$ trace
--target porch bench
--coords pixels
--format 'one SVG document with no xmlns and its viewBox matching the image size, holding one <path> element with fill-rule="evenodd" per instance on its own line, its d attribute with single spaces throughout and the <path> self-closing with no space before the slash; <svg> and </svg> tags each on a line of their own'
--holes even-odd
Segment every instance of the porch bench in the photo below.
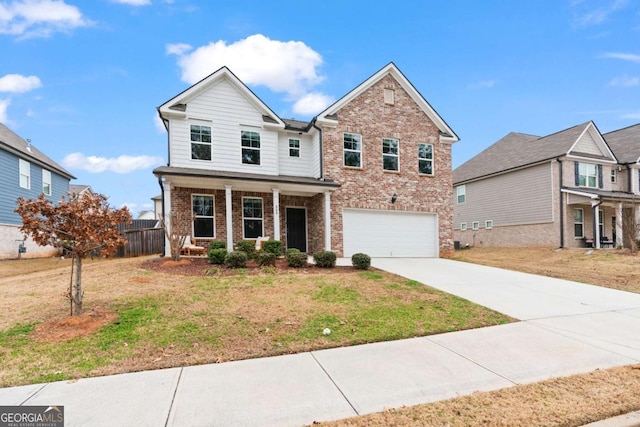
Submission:
<svg viewBox="0 0 640 427">
<path fill-rule="evenodd" d="M 202 246 L 198 246 L 190 236 L 186 236 L 185 241 L 181 249 L 181 254 L 189 256 L 205 255 L 206 251 L 206 248 Z"/>
<path fill-rule="evenodd" d="M 615 243 L 615 242 L 607 237 L 603 237 L 600 241 L 600 246 L 603 247 L 613 247 Z"/>
</svg>

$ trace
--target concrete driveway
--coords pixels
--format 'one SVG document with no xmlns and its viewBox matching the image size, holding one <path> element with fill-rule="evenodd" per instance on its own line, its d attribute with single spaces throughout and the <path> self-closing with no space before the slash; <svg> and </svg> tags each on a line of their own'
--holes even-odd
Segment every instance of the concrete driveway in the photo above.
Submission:
<svg viewBox="0 0 640 427">
<path fill-rule="evenodd" d="M 440 400 L 472 393 L 479 390 L 488 391 L 550 378 L 640 362 L 640 295 L 442 259 L 373 259 L 373 266 L 407 277 L 505 313 L 522 320 L 511 324 L 411 339 L 324 350 L 267 358 L 179 368 L 0 389 L 0 405 L 65 405 L 65 426 L 101 426 L 124 425 L 155 426 L 296 426 Z"/>
</svg>

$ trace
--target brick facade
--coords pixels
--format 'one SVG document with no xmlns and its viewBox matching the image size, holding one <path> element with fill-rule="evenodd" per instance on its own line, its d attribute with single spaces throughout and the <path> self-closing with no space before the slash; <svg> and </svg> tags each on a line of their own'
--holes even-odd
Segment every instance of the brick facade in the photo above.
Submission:
<svg viewBox="0 0 640 427">
<path fill-rule="evenodd" d="M 440 142 L 438 128 L 396 81 L 393 77 L 387 75 L 342 108 L 337 114 L 339 122 L 337 128 L 323 128 L 323 152 L 325 177 L 330 178 L 341 184 L 340 188 L 333 193 L 331 198 L 332 236 L 332 247 L 341 257 L 343 244 L 342 229 L 342 208 L 359 208 L 437 213 L 440 238 L 439 248 L 441 256 L 450 256 L 453 252 L 453 226 L 451 144 Z M 344 132 L 360 134 L 362 138 L 362 168 L 345 167 L 343 160 L 343 136 Z M 399 172 L 384 171 L 382 164 L 382 138 L 393 138 L 399 141 Z M 418 146 L 421 142 L 432 144 L 434 149 L 434 174 L 430 176 L 418 174 Z M 384 104 L 384 89 L 393 89 L 395 94 L 394 105 Z M 395 192 L 398 196 L 397 201 L 392 205 L 391 198 Z"/>
</svg>

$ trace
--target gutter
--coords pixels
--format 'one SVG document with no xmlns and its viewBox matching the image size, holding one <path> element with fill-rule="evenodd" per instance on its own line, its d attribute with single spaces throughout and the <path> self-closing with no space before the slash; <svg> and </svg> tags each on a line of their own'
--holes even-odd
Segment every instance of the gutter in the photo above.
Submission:
<svg viewBox="0 0 640 427">
<path fill-rule="evenodd" d="M 164 125 L 166 130 L 167 130 L 167 166 L 170 166 L 170 143 L 169 120 L 164 118 L 162 115 L 160 111 L 160 107 L 158 107 L 157 110 L 158 113 L 160 118 Z"/>
<path fill-rule="evenodd" d="M 316 123 L 317 117 L 315 117 L 312 121 L 311 123 L 312 127 L 319 131 L 319 161 L 320 175 L 319 179 L 323 181 L 324 181 L 323 160 L 323 136 L 322 129 L 317 126 Z"/>
</svg>

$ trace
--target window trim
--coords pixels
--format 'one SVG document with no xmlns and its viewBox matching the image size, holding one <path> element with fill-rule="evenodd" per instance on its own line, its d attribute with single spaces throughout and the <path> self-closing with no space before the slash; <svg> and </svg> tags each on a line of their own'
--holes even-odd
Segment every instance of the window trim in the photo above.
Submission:
<svg viewBox="0 0 640 427">
<path fill-rule="evenodd" d="M 31 163 L 23 159 L 19 158 L 19 187 L 29 190 L 31 189 Z M 26 180 L 26 185 L 23 185 L 23 176 Z"/>
<path fill-rule="evenodd" d="M 418 171 L 419 175 L 428 176 L 434 176 L 435 161 L 434 158 L 434 145 L 430 143 L 419 143 L 418 146 Z M 420 156 L 420 151 L 421 146 L 430 146 L 431 148 L 431 158 L 424 158 Z M 426 173 L 420 172 L 420 162 L 430 162 L 431 164 L 431 173 Z"/>
<path fill-rule="evenodd" d="M 288 139 L 289 149 L 289 157 L 293 157 L 300 158 L 300 139 L 294 138 L 290 138 Z M 292 146 L 292 142 L 297 142 L 297 146 Z M 297 153 L 295 155 L 291 154 L 293 153 Z"/>
<path fill-rule="evenodd" d="M 216 239 L 216 218 L 215 199 L 215 195 L 213 194 L 191 193 L 191 213 L 192 217 L 191 224 L 191 237 L 197 239 Z M 194 208 L 194 197 L 210 197 L 212 200 L 212 216 L 204 215 L 196 215 Z M 213 226 L 213 236 L 195 236 L 195 222 L 196 218 L 211 218 Z"/>
<path fill-rule="evenodd" d="M 242 232 L 243 240 L 256 240 L 257 237 L 246 237 L 245 221 L 246 219 L 253 220 L 261 220 L 261 233 L 259 237 L 264 236 L 264 224 L 265 220 L 264 215 L 264 200 L 262 197 L 244 196 L 242 199 Z M 245 200 L 249 199 L 256 200 L 260 200 L 261 204 L 261 218 L 250 217 L 246 217 L 244 207 Z"/>
<path fill-rule="evenodd" d="M 492 229 L 493 227 L 493 220 L 486 220 L 485 223 L 485 229 Z"/>
<path fill-rule="evenodd" d="M 475 230 L 479 230 L 480 226 L 480 222 L 478 221 L 473 221 L 472 224 L 472 229 Z"/>
<path fill-rule="evenodd" d="M 467 224 L 466 222 L 462 222 L 460 225 L 460 230 L 462 231 L 466 231 L 467 229 Z"/>
<path fill-rule="evenodd" d="M 456 186 L 456 204 L 462 204 L 466 203 L 466 185 L 462 184 L 464 185 L 460 185 Z M 462 201 L 461 199 L 462 196 Z"/>
<path fill-rule="evenodd" d="M 191 160 L 206 162 L 210 162 L 213 158 L 212 153 L 212 130 L 210 125 L 198 124 L 193 123 L 189 123 L 189 130 L 190 128 L 189 136 L 191 152 Z M 207 147 L 209 148 L 209 159 L 194 158 L 193 153 L 193 144 L 200 146 Z M 208 128 L 209 132 L 209 142 L 202 141 L 202 135 L 201 129 L 199 129 L 198 134 L 201 140 L 199 141 L 195 141 L 192 139 L 194 134 L 193 129 L 194 126 L 201 128 Z"/>
<path fill-rule="evenodd" d="M 42 168 L 42 193 L 48 196 L 52 196 L 52 175 L 50 171 L 46 169 Z M 48 176 L 48 180 L 45 180 L 45 176 Z M 48 183 L 48 187 L 47 189 L 47 185 Z"/>
<path fill-rule="evenodd" d="M 617 176 L 617 172 L 615 168 L 612 168 L 611 171 L 611 183 L 617 183 L 618 181 Z"/>
<path fill-rule="evenodd" d="M 584 209 L 582 208 L 574 208 L 573 220 L 574 228 L 574 238 L 579 239 L 581 239 L 585 237 L 584 232 Z M 580 211 L 581 212 L 580 217 L 581 215 L 581 222 L 577 222 L 576 219 L 576 211 Z M 581 234 L 580 236 L 576 235 L 576 225 L 580 225 L 581 230 Z"/>
<path fill-rule="evenodd" d="M 343 135 L 343 166 L 348 168 L 359 169 L 363 169 L 363 153 L 362 136 L 356 133 L 344 132 Z M 349 149 L 345 148 L 345 139 L 346 135 L 358 136 L 359 150 Z M 348 152 L 359 153 L 359 166 L 351 166 L 346 164 L 346 159 L 345 154 Z"/>
<path fill-rule="evenodd" d="M 580 187 L 591 188 L 598 188 L 598 165 L 590 163 L 579 162 L 578 167 L 578 173 L 579 181 L 578 183 Z M 594 181 L 594 185 L 589 185 L 589 178 L 593 178 Z M 592 175 L 589 174 L 589 169 L 592 167 L 595 173 Z M 583 175 L 583 165 L 586 172 Z M 584 177 L 584 183 L 581 182 Z"/>
<path fill-rule="evenodd" d="M 243 165 L 260 166 L 261 164 L 261 145 L 262 137 L 260 132 L 255 130 L 241 130 L 241 161 Z M 258 155 L 258 159 L 257 163 L 253 163 L 245 162 L 245 158 L 243 154 L 245 150 L 257 151 Z M 245 138 L 242 137 L 246 133 L 255 134 L 258 138 L 257 140 L 258 146 L 256 147 L 251 146 L 251 142 L 255 142 L 251 139 L 248 140 L 250 145 L 244 145 Z"/>
<path fill-rule="evenodd" d="M 382 138 L 382 166 L 384 171 L 393 172 L 400 172 L 399 151 L 400 153 L 399 146 L 399 140 L 396 138 Z M 389 169 L 385 168 L 385 157 L 396 158 L 396 163 L 397 169 Z M 391 153 L 384 153 L 385 147 L 385 142 L 395 142 L 395 146 L 396 152 L 395 154 Z M 391 148 L 391 146 L 388 147 Z"/>
</svg>

